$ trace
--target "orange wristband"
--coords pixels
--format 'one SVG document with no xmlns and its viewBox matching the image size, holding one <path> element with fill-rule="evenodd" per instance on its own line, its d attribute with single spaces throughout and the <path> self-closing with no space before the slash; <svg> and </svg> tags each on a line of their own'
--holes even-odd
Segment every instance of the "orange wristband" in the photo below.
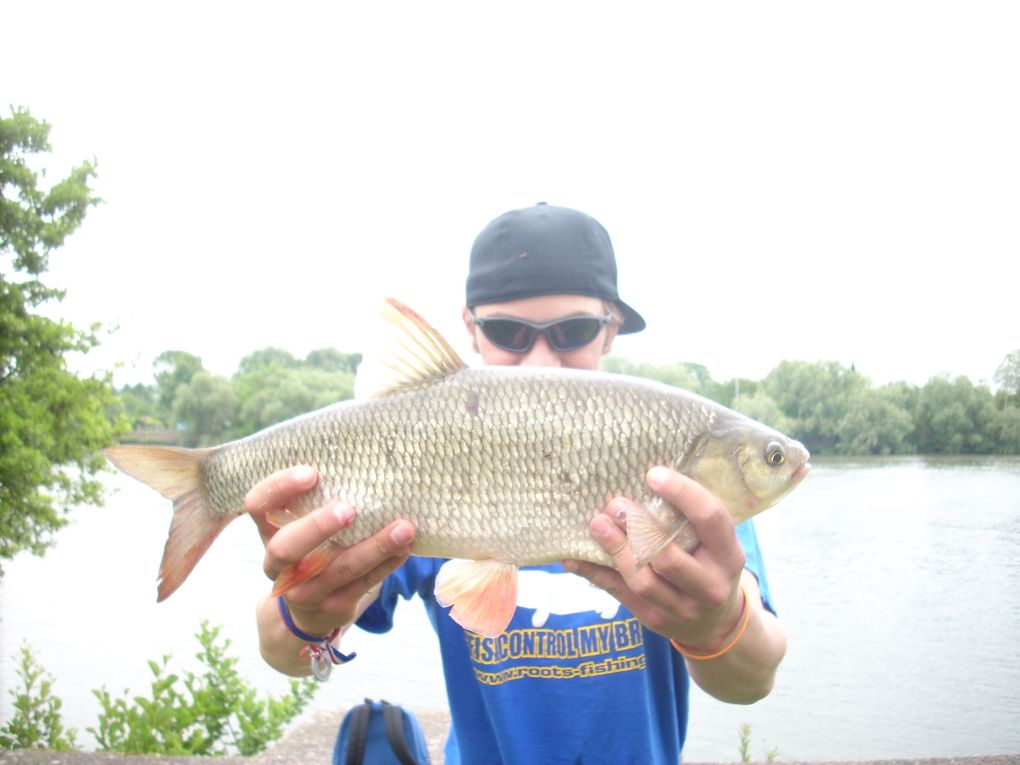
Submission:
<svg viewBox="0 0 1020 765">
<path fill-rule="evenodd" d="M 718 658 L 730 651 L 742 637 L 746 630 L 750 621 L 751 609 L 748 602 L 748 597 L 746 589 L 742 583 L 741 588 L 743 599 L 741 613 L 738 617 L 740 625 L 736 635 L 727 643 L 717 650 L 707 654 L 696 654 L 691 652 L 691 648 L 682 644 L 675 640 L 670 641 L 674 648 L 687 659 L 695 661 L 706 661 Z"/>
</svg>

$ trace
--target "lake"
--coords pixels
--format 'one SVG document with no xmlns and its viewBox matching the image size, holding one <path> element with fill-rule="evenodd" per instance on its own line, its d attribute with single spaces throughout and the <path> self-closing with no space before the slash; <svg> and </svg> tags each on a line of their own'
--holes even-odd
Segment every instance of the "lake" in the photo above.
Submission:
<svg viewBox="0 0 1020 765">
<path fill-rule="evenodd" d="M 740 725 L 751 725 L 751 755 L 758 760 L 775 748 L 782 760 L 910 758 L 1020 753 L 1020 458 L 983 459 L 815 459 L 815 469 L 798 491 L 756 519 L 776 604 L 791 640 L 772 695 L 749 708 L 722 704 L 695 690 L 685 760 L 737 760 Z M 269 693 L 284 693 L 287 683 L 258 658 L 253 615 L 254 600 L 269 586 L 261 571 L 262 548 L 252 524 L 243 518 L 227 529 L 182 588 L 164 604 L 155 604 L 155 577 L 170 516 L 169 503 L 131 480 L 117 474 L 107 480 L 117 491 L 105 508 L 80 508 L 45 558 L 22 556 L 9 563 L 0 587 L 0 721 L 11 716 L 10 689 L 18 686 L 13 658 L 25 640 L 55 680 L 54 693 L 64 700 L 64 722 L 79 730 L 78 744 L 93 745 L 84 728 L 95 725 L 99 707 L 90 690 L 105 686 L 112 692 L 146 692 L 150 678 L 146 660 L 173 654 L 172 668 L 198 668 L 194 635 L 202 618 L 221 627 L 249 680 Z M 358 651 L 358 660 L 337 669 L 313 701 L 314 709 L 344 707 L 371 695 L 421 708 L 446 707 L 435 639 L 420 603 L 412 600 L 398 609 L 398 629 L 381 637 L 353 630 L 343 648 Z"/>
</svg>

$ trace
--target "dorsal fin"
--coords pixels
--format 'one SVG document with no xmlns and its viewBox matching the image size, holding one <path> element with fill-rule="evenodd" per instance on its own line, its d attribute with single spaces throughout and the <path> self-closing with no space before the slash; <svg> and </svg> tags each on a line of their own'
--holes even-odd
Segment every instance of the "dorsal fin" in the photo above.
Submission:
<svg viewBox="0 0 1020 765">
<path fill-rule="evenodd" d="M 387 298 L 380 313 L 382 328 L 381 336 L 375 347 L 367 351 L 358 370 L 355 382 L 355 396 L 359 399 L 384 396 L 447 376 L 467 366 L 442 335 L 413 310 L 393 298 Z"/>
</svg>

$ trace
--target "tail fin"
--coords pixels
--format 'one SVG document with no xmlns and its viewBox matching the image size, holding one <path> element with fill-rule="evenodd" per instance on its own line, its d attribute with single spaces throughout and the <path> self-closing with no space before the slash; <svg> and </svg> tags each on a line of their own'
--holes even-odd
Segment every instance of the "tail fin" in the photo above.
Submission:
<svg viewBox="0 0 1020 765">
<path fill-rule="evenodd" d="M 174 503 L 174 513 L 159 572 L 157 602 L 165 600 L 182 584 L 222 530 L 237 516 L 216 514 L 209 505 L 202 484 L 203 465 L 213 449 L 186 449 L 170 447 L 125 445 L 109 447 L 103 452 L 111 462 L 123 472 L 153 488 Z"/>
</svg>

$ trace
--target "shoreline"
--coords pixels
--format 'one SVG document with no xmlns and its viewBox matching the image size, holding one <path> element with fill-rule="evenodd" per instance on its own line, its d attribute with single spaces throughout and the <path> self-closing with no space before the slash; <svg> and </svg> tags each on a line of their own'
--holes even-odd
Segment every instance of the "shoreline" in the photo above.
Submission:
<svg viewBox="0 0 1020 765">
<path fill-rule="evenodd" d="M 231 756 L 214 758 L 181 756 L 143 755 L 128 755 L 80 751 L 60 752 L 45 750 L 26 750 L 0 751 L 0 762 L 4 765 L 195 765 L 201 761 L 214 762 L 218 765 L 306 765 L 310 763 L 329 763 L 340 722 L 346 709 L 321 710 L 294 727 L 266 751 L 254 757 Z M 839 761 L 840 765 L 910 765 L 1020 765 L 1020 754 L 911 759 L 890 759 L 874 761 Z M 420 721 L 426 737 L 433 765 L 443 765 L 442 750 L 449 724 L 449 712 L 441 709 L 411 709 Z M 711 765 L 707 763 L 688 763 L 685 765 Z M 815 761 L 813 765 L 823 765 L 824 761 Z"/>
</svg>

